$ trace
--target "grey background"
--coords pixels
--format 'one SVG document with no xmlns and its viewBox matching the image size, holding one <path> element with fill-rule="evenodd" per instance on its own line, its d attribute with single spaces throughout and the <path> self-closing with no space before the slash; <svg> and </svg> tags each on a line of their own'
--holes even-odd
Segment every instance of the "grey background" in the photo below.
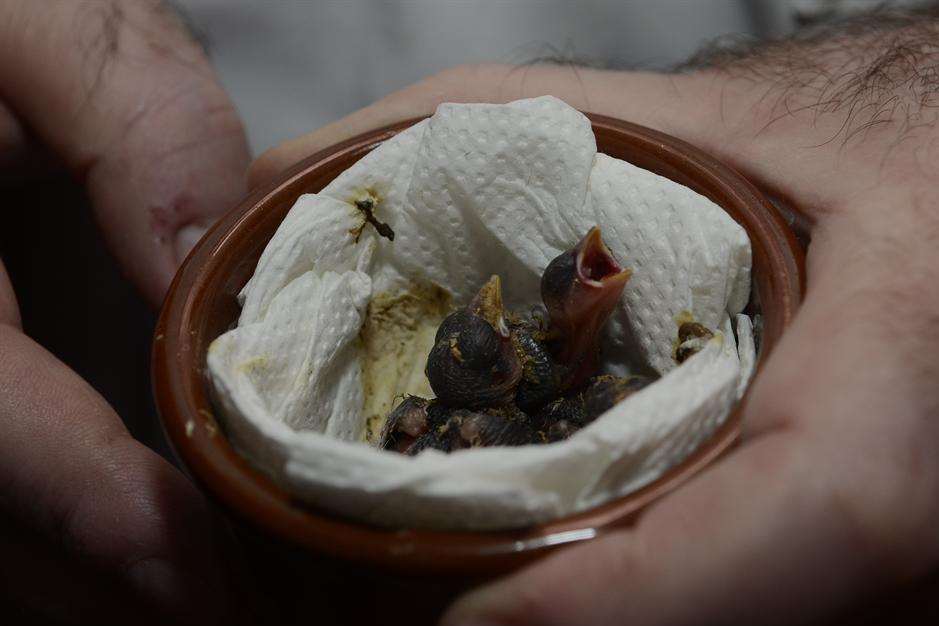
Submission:
<svg viewBox="0 0 939 626">
<path fill-rule="evenodd" d="M 705 42 L 727 33 L 766 36 L 784 34 L 793 28 L 795 10 L 807 11 L 820 3 L 789 0 L 534 0 L 497 1 L 465 0 L 306 0 L 274 1 L 240 0 L 176 0 L 197 32 L 202 36 L 224 83 L 244 117 L 252 149 L 257 153 L 285 139 L 311 131 L 426 76 L 453 65 L 472 62 L 526 63 L 543 56 L 559 56 L 606 65 L 659 69 L 682 61 Z"/>
</svg>

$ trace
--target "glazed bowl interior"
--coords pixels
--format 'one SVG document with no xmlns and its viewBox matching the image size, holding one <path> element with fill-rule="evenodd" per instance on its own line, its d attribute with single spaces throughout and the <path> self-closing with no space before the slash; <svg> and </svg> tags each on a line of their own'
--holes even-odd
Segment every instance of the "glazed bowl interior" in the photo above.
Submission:
<svg viewBox="0 0 939 626">
<path fill-rule="evenodd" d="M 516 531 L 486 532 L 447 532 L 382 529 L 343 519 L 300 503 L 235 452 L 224 435 L 224 420 L 216 417 L 206 374 L 206 352 L 211 341 L 236 324 L 240 310 L 236 296 L 254 272 L 258 257 L 299 195 L 316 192 L 380 143 L 416 122 L 416 118 L 358 136 L 307 158 L 266 187 L 255 191 L 217 224 L 194 249 L 171 285 L 154 337 L 153 378 L 156 402 L 167 434 L 177 454 L 201 488 L 242 526 L 271 540 L 307 550 L 311 554 L 386 570 L 419 574 L 490 575 L 511 569 L 557 546 L 589 539 L 618 525 L 631 523 L 642 508 L 685 480 L 732 446 L 740 431 L 740 412 L 735 410 L 713 436 L 684 461 L 641 490 L 577 515 Z M 802 297 L 804 271 L 802 253 L 791 232 L 766 199 L 740 175 L 694 147 L 662 133 L 622 121 L 589 114 L 599 151 L 665 176 L 712 199 L 748 231 L 753 253 L 751 312 L 761 315 L 758 367 L 764 361 L 791 320 Z"/>
</svg>

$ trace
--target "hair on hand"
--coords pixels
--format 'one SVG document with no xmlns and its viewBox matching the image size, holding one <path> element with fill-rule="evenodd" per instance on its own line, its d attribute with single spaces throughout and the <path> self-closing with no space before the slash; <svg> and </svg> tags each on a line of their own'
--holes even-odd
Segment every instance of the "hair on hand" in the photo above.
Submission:
<svg viewBox="0 0 939 626">
<path fill-rule="evenodd" d="M 741 37 L 726 37 L 713 41 L 675 70 L 681 72 L 699 70 L 719 72 L 731 79 L 748 81 L 763 92 L 760 103 L 769 105 L 769 117 L 764 130 L 783 118 L 808 113 L 817 121 L 822 116 L 839 115 L 840 127 L 825 143 L 840 139 L 842 146 L 875 130 L 890 129 L 896 134 L 896 144 L 910 137 L 920 128 L 932 128 L 936 125 L 939 84 L 939 9 L 931 6 L 913 10 L 881 9 L 808 27 L 787 38 L 767 41 Z"/>
<path fill-rule="evenodd" d="M 173 0 L 99 0 L 101 1 L 80 3 L 72 30 L 76 50 L 82 57 L 82 97 L 79 107 L 90 106 L 93 100 L 108 87 L 109 77 L 116 64 L 137 65 L 141 71 L 146 71 L 145 64 L 152 62 L 154 58 L 166 59 L 187 67 L 198 73 L 205 73 L 204 63 L 199 62 L 207 52 L 207 39 L 190 18 Z M 140 55 L 141 42 L 151 54 Z M 127 39 L 134 38 L 133 46 Z"/>
</svg>

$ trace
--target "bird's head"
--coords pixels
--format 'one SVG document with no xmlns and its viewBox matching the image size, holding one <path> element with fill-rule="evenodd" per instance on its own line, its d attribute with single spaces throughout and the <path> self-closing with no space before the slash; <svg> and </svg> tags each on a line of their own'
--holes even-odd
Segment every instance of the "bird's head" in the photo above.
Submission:
<svg viewBox="0 0 939 626">
<path fill-rule="evenodd" d="M 583 356 L 585 350 L 595 350 L 599 334 L 620 298 L 624 287 L 632 274 L 631 270 L 621 267 L 602 239 L 599 227 L 594 226 L 580 242 L 551 261 L 542 275 L 541 288 L 542 299 L 547 309 L 552 330 L 556 338 L 556 357 L 563 363 L 574 366 L 579 356 Z"/>
<path fill-rule="evenodd" d="M 510 402 L 523 372 L 511 341 L 510 332 L 505 320 L 499 277 L 493 275 L 466 306 L 447 317 L 437 331 L 434 347 L 429 355 L 425 371 L 432 388 L 440 401 L 448 405 L 469 408 L 501 405 Z"/>
</svg>

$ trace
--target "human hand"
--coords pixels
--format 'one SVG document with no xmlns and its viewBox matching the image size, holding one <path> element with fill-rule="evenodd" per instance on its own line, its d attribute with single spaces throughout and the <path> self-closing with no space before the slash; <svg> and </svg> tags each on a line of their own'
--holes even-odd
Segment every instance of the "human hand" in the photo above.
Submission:
<svg viewBox="0 0 939 626">
<path fill-rule="evenodd" d="M 429 112 L 441 101 L 501 102 L 550 93 L 581 109 L 637 122 L 685 139 L 720 158 L 803 211 L 811 225 L 806 299 L 795 321 L 754 382 L 745 409 L 743 443 L 715 465 L 645 511 L 636 525 L 566 549 L 461 598 L 444 618 L 444 624 L 708 624 L 797 623 L 839 615 L 892 588 L 925 576 L 939 564 L 939 423 L 937 312 L 939 308 L 939 201 L 935 167 L 939 134 L 934 106 L 939 25 L 929 17 L 897 17 L 858 23 L 743 53 L 718 55 L 714 65 L 679 75 L 605 71 L 557 66 L 455 68 L 397 93 L 334 124 L 266 153 L 251 166 L 249 181 L 256 186 L 304 156 L 364 130 Z"/>
<path fill-rule="evenodd" d="M 20 178 L 25 162 L 62 168 L 84 183 L 105 237 L 127 274 L 154 306 L 159 304 L 180 260 L 209 224 L 243 194 L 248 153 L 241 123 L 201 50 L 169 9 L 152 1 L 46 2 L 8 0 L 0 5 L 0 172 L 5 180 Z M 130 437 L 119 417 L 91 387 L 22 332 L 15 296 L 0 262 L 0 555 L 0 593 L 6 605 L 67 622 L 98 623 L 160 622 L 165 612 L 177 621 L 222 619 L 225 583 L 216 537 L 206 504 L 195 488 L 172 466 Z M 37 153 L 51 153 L 53 158 L 29 159 Z"/>
</svg>

